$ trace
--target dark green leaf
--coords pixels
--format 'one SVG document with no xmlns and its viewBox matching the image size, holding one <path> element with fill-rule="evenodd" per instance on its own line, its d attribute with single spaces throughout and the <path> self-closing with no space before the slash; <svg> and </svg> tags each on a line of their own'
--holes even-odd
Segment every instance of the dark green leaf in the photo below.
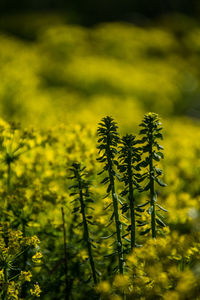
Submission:
<svg viewBox="0 0 200 300">
<path fill-rule="evenodd" d="M 158 175 L 162 175 L 163 171 L 160 169 L 156 167 L 155 166 L 155 170 Z"/>
<path fill-rule="evenodd" d="M 137 225 L 137 227 L 142 227 L 148 224 L 148 222 L 144 222 L 142 223 Z"/>
<path fill-rule="evenodd" d="M 72 213 L 75 213 L 79 211 L 80 207 L 75 207 L 77 208 L 74 208 Z"/>
<path fill-rule="evenodd" d="M 110 238 L 115 234 L 117 233 L 115 232 L 110 235 L 105 237 L 101 237 L 101 239 L 105 240 Z"/>
<path fill-rule="evenodd" d="M 162 158 L 164 158 L 164 154 L 163 153 L 159 151 L 158 153 L 157 151 L 157 155 L 158 155 Z"/>
<path fill-rule="evenodd" d="M 162 227 L 166 227 L 165 223 L 161 220 L 158 218 L 156 218 L 156 221 L 158 225 Z"/>
<path fill-rule="evenodd" d="M 76 192 L 72 192 L 74 193 L 70 193 L 70 196 L 73 196 L 79 194 Z"/>
<path fill-rule="evenodd" d="M 99 183 L 103 184 L 107 184 L 105 183 L 109 182 L 109 177 L 106 177 Z"/>
<path fill-rule="evenodd" d="M 128 242 L 131 242 L 131 240 L 125 237 L 122 238 Z"/>
<path fill-rule="evenodd" d="M 144 231 L 142 231 L 138 234 L 143 235 L 144 235 L 148 233 L 151 229 L 152 228 L 149 228 Z"/>
<path fill-rule="evenodd" d="M 163 137 L 161 133 L 156 133 L 155 136 L 156 138 L 163 139 Z"/>
<path fill-rule="evenodd" d="M 165 187 L 168 185 L 166 184 L 161 180 L 159 178 L 155 178 L 156 181 L 160 186 Z"/>
<path fill-rule="evenodd" d="M 163 208 L 163 207 L 158 204 L 156 204 L 162 211 L 167 212 L 169 211 Z"/>
<path fill-rule="evenodd" d="M 144 191 L 148 191 L 150 188 L 150 183 L 149 183 L 141 190 Z"/>
<path fill-rule="evenodd" d="M 142 204 L 137 205 L 137 207 L 143 207 L 147 205 L 148 203 L 149 205 L 149 201 L 146 202 Z"/>
<path fill-rule="evenodd" d="M 139 207 L 137 207 L 134 209 L 138 212 L 144 212 L 145 210 Z"/>
<path fill-rule="evenodd" d="M 112 204 L 112 202 L 108 204 L 104 209 L 105 210 L 107 210 Z"/>
<path fill-rule="evenodd" d="M 161 157 L 162 156 L 160 156 L 156 153 L 154 151 L 153 155 L 153 159 L 157 161 L 160 161 Z"/>
<path fill-rule="evenodd" d="M 94 203 L 94 200 L 89 198 L 88 197 L 85 201 L 85 202 L 90 203 Z"/>
<path fill-rule="evenodd" d="M 105 170 L 103 170 L 98 173 L 97 174 L 97 175 L 101 175 Z"/>
<path fill-rule="evenodd" d="M 156 142 L 157 149 L 160 150 L 164 150 L 164 147 L 160 145 L 157 143 Z"/>
<path fill-rule="evenodd" d="M 125 226 L 127 226 L 129 225 L 121 221 L 120 222 L 121 224 Z"/>
<path fill-rule="evenodd" d="M 140 130 L 139 134 L 146 134 L 148 130 L 147 128 Z"/>
</svg>

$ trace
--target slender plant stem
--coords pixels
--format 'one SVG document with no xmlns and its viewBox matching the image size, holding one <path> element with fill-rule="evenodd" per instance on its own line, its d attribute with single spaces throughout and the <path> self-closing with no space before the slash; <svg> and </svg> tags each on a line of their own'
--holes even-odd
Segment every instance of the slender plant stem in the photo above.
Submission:
<svg viewBox="0 0 200 300">
<path fill-rule="evenodd" d="M 107 159 L 109 168 L 108 168 L 110 183 L 111 184 L 112 198 L 114 210 L 115 223 L 116 227 L 117 239 L 117 248 L 118 252 L 119 268 L 120 274 L 123 274 L 123 252 L 121 234 L 121 225 L 119 217 L 118 208 L 118 202 L 115 191 L 115 186 L 113 172 L 112 162 L 110 154 L 111 153 L 110 149 L 109 140 L 107 142 Z"/>
<path fill-rule="evenodd" d="M 8 162 L 7 165 L 7 190 L 9 194 L 11 187 L 11 162 Z"/>
<path fill-rule="evenodd" d="M 135 246 L 135 210 L 134 212 L 135 205 L 135 201 L 133 191 L 133 178 L 131 162 L 131 153 L 129 150 L 128 155 L 128 167 L 127 165 L 128 172 L 129 190 L 129 199 L 130 203 L 131 219 L 131 248 L 132 250 Z"/>
<path fill-rule="evenodd" d="M 4 269 L 4 278 L 6 285 L 6 289 L 3 294 L 2 296 L 2 300 L 7 300 L 7 289 L 8 279 L 8 275 L 7 264 Z"/>
<path fill-rule="evenodd" d="M 149 164 L 150 182 L 150 203 L 152 208 L 151 213 L 151 222 L 152 238 L 156 238 L 156 228 L 155 213 L 155 209 L 154 192 L 154 180 L 153 159 L 153 147 L 152 138 L 153 134 L 152 132 L 152 128 L 151 128 L 149 138 L 150 145 L 149 143 L 150 148 L 149 153 Z"/>
<path fill-rule="evenodd" d="M 88 254 L 91 267 L 92 271 L 93 279 L 95 286 L 97 283 L 97 278 L 96 273 L 95 266 L 93 258 L 91 246 L 89 234 L 88 226 L 85 213 L 85 208 L 83 196 L 82 184 L 80 176 L 81 175 L 77 172 L 78 179 L 79 191 L 80 200 L 81 208 L 81 212 L 83 220 L 84 232 L 84 240 L 86 241 L 87 245 Z"/>
<path fill-rule="evenodd" d="M 63 234 L 64 253 L 64 259 L 65 275 L 65 300 L 69 300 L 70 298 L 70 286 L 68 278 L 68 266 L 67 261 L 68 263 L 67 254 L 67 248 L 66 237 L 65 220 L 65 215 L 63 207 L 61 207 L 62 220 Z"/>
<path fill-rule="evenodd" d="M 26 298 L 27 294 L 27 282 L 24 282 L 22 285 L 21 297 L 24 299 Z M 23 270 L 26 270 L 27 258 L 27 253 L 26 249 L 23 253 Z M 23 237 L 26 237 L 26 222 L 23 218 L 22 223 L 22 229 Z"/>
<path fill-rule="evenodd" d="M 27 253 L 28 252 L 24 251 L 23 256 L 23 267 L 24 271 L 26 268 L 27 257 Z M 24 219 L 22 221 L 22 229 L 23 237 L 27 236 L 26 235 L 26 223 Z"/>
</svg>

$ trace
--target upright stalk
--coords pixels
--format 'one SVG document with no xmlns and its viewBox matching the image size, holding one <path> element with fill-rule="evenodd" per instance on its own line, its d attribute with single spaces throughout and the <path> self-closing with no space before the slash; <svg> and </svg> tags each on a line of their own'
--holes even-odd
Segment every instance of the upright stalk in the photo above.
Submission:
<svg viewBox="0 0 200 300">
<path fill-rule="evenodd" d="M 27 282 L 24 282 L 22 285 L 21 296 L 24 300 L 26 298 L 27 294 Z M 27 258 L 27 251 L 26 249 L 23 253 L 23 270 L 26 270 L 28 256 Z M 22 219 L 22 229 L 23 237 L 26 237 L 26 221 L 23 217 Z"/>
<path fill-rule="evenodd" d="M 97 132 L 100 138 L 98 139 L 99 144 L 97 147 L 99 150 L 99 155 L 103 150 L 103 155 L 96 159 L 100 162 L 104 163 L 103 171 L 98 174 L 105 172 L 109 175 L 103 179 L 100 183 L 106 184 L 108 183 L 107 193 L 111 194 L 113 206 L 113 210 L 117 239 L 116 241 L 117 243 L 118 265 L 120 274 L 123 274 L 123 267 L 124 261 L 123 256 L 122 233 L 122 227 L 119 216 L 118 205 L 118 198 L 116 194 L 115 183 L 115 178 L 117 175 L 114 169 L 114 164 L 118 166 L 118 162 L 115 160 L 115 156 L 117 153 L 117 146 L 119 142 L 119 136 L 117 130 L 117 125 L 111 117 L 107 116 L 108 117 L 103 118 L 99 125 Z"/>
<path fill-rule="evenodd" d="M 11 184 L 11 163 L 10 160 L 7 164 L 7 186 L 8 194 L 10 192 Z"/>
<path fill-rule="evenodd" d="M 139 233 L 143 235 L 147 233 L 151 230 L 152 238 L 156 238 L 157 234 L 157 225 L 160 229 L 166 226 L 159 216 L 158 210 L 161 210 L 167 212 L 167 210 L 160 206 L 157 202 L 155 189 L 154 186 L 157 182 L 160 186 L 165 187 L 166 185 L 163 181 L 158 178 L 163 172 L 157 166 L 156 162 L 159 162 L 164 156 L 162 152 L 163 148 L 157 141 L 159 139 L 164 139 L 161 133 L 162 127 L 158 115 L 154 113 L 149 113 L 144 116 L 144 119 L 140 125 L 142 127 L 144 127 L 140 130 L 140 134 L 144 135 L 140 143 L 143 144 L 142 148 L 143 152 L 147 154 L 146 158 L 138 165 L 145 168 L 148 167 L 148 171 L 144 173 L 142 177 L 142 181 L 148 179 L 146 186 L 143 189 L 143 191 L 150 191 L 150 206 L 148 212 L 151 217 L 151 228 L 147 228 L 144 232 Z M 148 202 L 144 204 L 141 206 L 145 206 Z M 156 208 L 157 205 L 158 211 Z"/>
<path fill-rule="evenodd" d="M 5 264 L 4 271 L 4 281 L 6 285 L 5 290 L 2 296 L 2 300 L 7 300 L 7 285 L 9 281 L 8 280 L 8 268 L 7 264 Z"/>
<path fill-rule="evenodd" d="M 139 148 L 134 146 L 139 142 L 135 140 L 135 136 L 131 135 L 132 134 L 128 134 L 122 138 L 121 143 L 119 155 L 120 164 L 119 165 L 119 169 L 122 174 L 123 174 L 122 181 L 123 181 L 125 186 L 124 190 L 120 193 L 122 197 L 123 195 L 124 197 L 127 193 L 128 194 L 129 204 L 131 219 L 130 232 L 131 230 L 131 248 L 132 250 L 135 246 L 136 238 L 135 240 L 136 230 L 135 205 L 134 190 L 134 189 L 138 187 L 137 180 L 138 182 L 138 177 L 136 177 L 136 172 L 138 163 L 140 160 L 140 152 Z M 127 205 L 126 203 L 126 207 L 127 209 Z"/>
<path fill-rule="evenodd" d="M 133 177 L 131 163 L 131 153 L 129 150 L 128 155 L 128 171 L 129 177 L 128 175 L 129 191 L 129 201 L 130 205 L 131 219 L 131 248 L 132 250 L 134 246 L 135 248 L 135 201 L 133 193 Z"/>
<path fill-rule="evenodd" d="M 154 188 L 154 177 L 153 160 L 153 150 L 152 139 L 153 131 L 152 133 L 152 128 L 150 125 L 149 142 L 149 165 L 150 183 L 150 204 L 152 209 L 151 210 L 151 224 L 152 238 L 156 238 L 156 221 L 155 217 L 156 217 L 155 213 L 155 209 Z"/>
<path fill-rule="evenodd" d="M 121 229 L 121 225 L 119 217 L 118 206 L 118 202 L 115 190 L 115 186 L 113 172 L 113 167 L 110 155 L 107 155 L 107 159 L 109 168 L 108 169 L 110 182 L 112 194 L 112 198 L 114 211 L 115 224 L 117 236 L 117 250 L 118 254 L 119 270 L 120 274 L 123 274 L 123 250 L 122 246 Z M 110 146 L 108 142 L 107 143 L 107 153 L 110 153 Z"/>
<path fill-rule="evenodd" d="M 65 279 L 65 300 L 69 300 L 70 296 L 70 287 L 68 277 L 68 269 L 67 260 L 68 262 L 67 257 L 67 248 L 66 237 L 65 220 L 65 216 L 63 206 L 61 208 L 62 219 L 63 235 L 64 254 L 64 263 Z"/>
<path fill-rule="evenodd" d="M 77 207 L 74 209 L 74 213 L 80 212 L 82 216 L 82 222 L 78 225 L 83 225 L 83 238 L 86 243 L 89 260 L 92 272 L 92 275 L 95 286 L 98 283 L 93 255 L 92 250 L 92 240 L 89 233 L 88 222 L 92 225 L 94 224 L 89 220 L 93 216 L 87 216 L 86 213 L 86 203 L 89 202 L 93 202 L 93 200 L 89 198 L 90 193 L 89 190 L 89 182 L 83 179 L 83 178 L 85 174 L 81 172 L 86 168 L 81 168 L 81 165 L 78 163 L 73 163 L 72 168 L 71 170 L 74 172 L 74 176 L 70 178 L 72 179 L 76 179 L 77 184 L 69 188 L 73 188 L 77 190 L 77 192 L 70 194 L 73 195 L 78 195 L 78 197 L 73 201 L 79 201 L 81 207 Z"/>
<path fill-rule="evenodd" d="M 94 284 L 97 284 L 97 280 L 95 268 L 92 252 L 91 245 L 90 241 L 89 234 L 88 226 L 85 213 L 85 207 L 83 197 L 82 183 L 81 181 L 80 174 L 76 174 L 78 175 L 78 181 L 80 196 L 81 212 L 83 220 L 84 232 L 84 241 L 86 241 L 87 245 L 89 259 L 92 271 L 93 278 L 94 282 Z"/>
</svg>

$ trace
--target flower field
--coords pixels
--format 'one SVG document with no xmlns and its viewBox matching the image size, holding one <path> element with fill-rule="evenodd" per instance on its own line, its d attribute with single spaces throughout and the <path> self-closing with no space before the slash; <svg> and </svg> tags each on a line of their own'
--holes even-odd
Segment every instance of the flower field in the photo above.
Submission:
<svg viewBox="0 0 200 300">
<path fill-rule="evenodd" d="M 25 29 L 21 25 L 14 34 L 8 20 L 0 23 L 0 78 L 0 272 L 0 296 L 2 300 L 21 299 L 103 299 L 107 300 L 142 299 L 200 299 L 200 122 L 199 117 L 200 71 L 200 27 L 189 20 L 184 20 L 184 26 L 171 21 L 168 27 L 164 21 L 157 26 L 143 27 L 122 23 L 106 23 L 90 28 L 69 24 L 60 16 L 49 16 L 42 18 L 30 16 Z"/>
</svg>

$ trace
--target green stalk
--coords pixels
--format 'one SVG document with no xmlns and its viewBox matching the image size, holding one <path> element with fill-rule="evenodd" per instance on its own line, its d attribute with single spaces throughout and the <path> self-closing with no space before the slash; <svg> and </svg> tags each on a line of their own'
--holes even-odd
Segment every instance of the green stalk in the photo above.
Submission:
<svg viewBox="0 0 200 300">
<path fill-rule="evenodd" d="M 157 234 L 156 227 L 159 226 L 159 230 L 166 226 L 160 217 L 156 216 L 156 203 L 161 211 L 167 212 L 167 210 L 157 204 L 155 189 L 155 182 L 162 187 L 164 187 L 167 185 L 158 177 L 163 174 L 162 170 L 157 167 L 157 162 L 164 158 L 162 151 L 165 148 L 158 143 L 157 139 L 163 139 L 163 136 L 161 132 L 162 128 L 158 115 L 154 113 L 145 114 L 143 121 L 140 125 L 142 128 L 139 133 L 144 136 L 140 142 L 143 146 L 142 147 L 143 152 L 148 154 L 144 160 L 138 166 L 144 168 L 148 167 L 148 172 L 145 172 L 142 177 L 142 181 L 148 178 L 149 180 L 145 187 L 141 191 L 150 191 L 150 206 L 148 212 L 151 217 L 151 227 L 140 233 L 142 235 L 147 234 L 151 229 L 152 235 L 155 240 Z M 147 203 L 142 206 L 144 206 L 149 203 Z"/>
<path fill-rule="evenodd" d="M 121 235 L 121 225 L 119 217 L 118 208 L 118 202 L 117 197 L 115 192 L 115 188 L 112 163 L 110 152 L 111 153 L 109 141 L 109 138 L 107 141 L 107 150 L 106 148 L 107 155 L 108 169 L 110 184 L 111 185 L 112 197 L 114 212 L 115 222 L 117 237 L 117 247 L 119 264 L 119 268 L 120 274 L 123 274 L 123 251 Z"/>
<path fill-rule="evenodd" d="M 149 141 L 149 148 L 150 146 L 149 155 L 149 165 L 150 183 L 150 204 L 152 209 L 151 212 L 151 224 L 152 238 L 156 238 L 156 226 L 155 213 L 155 209 L 154 192 L 155 194 L 154 187 L 154 177 L 153 160 L 153 156 L 152 133 L 152 128 L 150 128 Z"/>
<path fill-rule="evenodd" d="M 133 180 L 132 165 L 131 152 L 129 149 L 128 154 L 128 161 L 127 159 L 128 167 L 128 173 L 129 191 L 129 200 L 130 204 L 131 218 L 131 248 L 132 250 L 135 246 L 135 226 L 136 228 L 135 221 L 135 201 L 133 191 Z"/>
<path fill-rule="evenodd" d="M 139 176 L 136 172 L 138 169 L 138 163 L 141 159 L 140 154 L 140 150 L 137 146 L 138 142 L 133 135 L 129 134 L 128 136 L 128 134 L 121 138 L 121 144 L 119 154 L 119 160 L 120 162 L 118 168 L 122 175 L 121 181 L 125 183 L 124 184 L 125 188 L 124 189 L 119 195 L 124 196 L 128 195 L 129 202 L 129 206 L 131 217 L 131 223 L 130 228 L 131 238 L 130 243 L 131 241 L 131 248 L 132 250 L 135 246 L 136 240 L 135 236 L 136 234 L 136 225 L 135 210 L 135 206 L 134 189 L 135 189 L 139 188 L 138 179 L 139 181 L 138 175 Z M 125 209 L 125 213 L 127 210 L 127 203 L 125 203 L 124 207 Z"/>
<path fill-rule="evenodd" d="M 95 286 L 97 283 L 97 278 L 96 273 L 95 266 L 93 258 L 91 246 L 89 234 L 88 226 L 85 213 L 85 208 L 83 194 L 83 190 L 81 177 L 78 171 L 77 172 L 78 185 L 79 191 L 79 196 L 81 208 L 80 212 L 81 212 L 83 220 L 84 232 L 84 240 L 86 241 L 88 253 L 90 263 L 92 271 L 93 279 Z"/>
<path fill-rule="evenodd" d="M 8 162 L 7 169 L 7 185 L 8 193 L 10 191 L 10 187 L 11 175 L 11 164 L 12 163 Z"/>
<path fill-rule="evenodd" d="M 65 220 L 65 216 L 63 207 L 61 207 L 62 220 L 63 234 L 64 253 L 64 262 L 65 278 L 65 300 L 69 300 L 70 296 L 70 286 L 68 278 L 68 269 L 67 260 L 68 262 L 67 257 L 67 248 L 66 237 Z"/>
<path fill-rule="evenodd" d="M 117 250 L 118 258 L 119 264 L 118 262 L 119 270 L 120 274 L 123 274 L 123 254 L 122 235 L 122 231 L 118 208 L 118 200 L 115 189 L 115 177 L 117 175 L 114 169 L 114 164 L 118 166 L 118 162 L 114 159 L 117 153 L 117 146 L 120 140 L 117 130 L 118 127 L 112 118 L 108 116 L 103 118 L 99 124 L 97 132 L 100 137 L 98 141 L 99 145 L 97 147 L 99 150 L 99 154 L 103 152 L 102 156 L 96 159 L 100 162 L 105 164 L 102 171 L 99 174 L 99 175 L 105 172 L 109 174 L 100 182 L 103 184 L 108 184 L 107 192 L 109 196 L 110 192 L 111 194 L 113 206 L 113 210 L 117 239 Z"/>
<path fill-rule="evenodd" d="M 24 282 L 22 285 L 21 297 L 24 299 L 26 298 L 27 294 L 27 282 Z M 27 252 L 26 249 L 23 253 L 23 270 L 27 271 L 26 270 L 26 266 L 28 257 L 27 256 Z M 22 229 L 23 237 L 26 237 L 26 222 L 24 218 L 22 220 Z"/>
<path fill-rule="evenodd" d="M 4 268 L 4 280 L 6 284 L 6 289 L 3 294 L 2 296 L 2 300 L 7 300 L 7 285 L 9 281 L 8 280 L 8 276 L 7 263 Z"/>
</svg>

